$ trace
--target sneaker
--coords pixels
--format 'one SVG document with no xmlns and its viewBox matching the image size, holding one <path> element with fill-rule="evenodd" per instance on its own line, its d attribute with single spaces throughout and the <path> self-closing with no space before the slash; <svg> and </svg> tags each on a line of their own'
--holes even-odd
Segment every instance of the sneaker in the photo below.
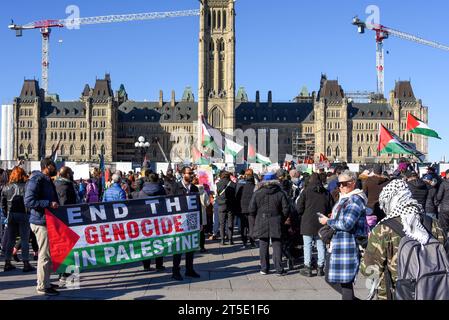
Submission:
<svg viewBox="0 0 449 320">
<path fill-rule="evenodd" d="M 300 274 L 306 277 L 312 277 L 312 267 L 309 266 L 305 266 L 304 268 L 300 270 Z"/>
<path fill-rule="evenodd" d="M 185 276 L 188 277 L 196 278 L 200 278 L 200 275 L 194 271 L 193 270 L 189 272 L 186 272 Z"/>
<path fill-rule="evenodd" d="M 182 274 L 172 274 L 172 277 L 171 278 L 177 281 L 182 281 L 184 280 L 182 276 L 180 275 Z"/>
<path fill-rule="evenodd" d="M 51 288 L 54 289 L 61 289 L 59 288 L 64 287 L 66 286 L 66 281 L 61 282 L 60 280 L 59 284 L 50 284 Z M 62 283 L 62 286 L 61 285 Z"/>
<path fill-rule="evenodd" d="M 261 273 L 259 274 L 266 275 L 270 272 L 261 270 L 260 272 Z"/>
<path fill-rule="evenodd" d="M 324 267 L 318 267 L 317 272 L 317 276 L 321 277 L 324 276 L 325 276 Z"/>
<path fill-rule="evenodd" d="M 52 288 L 46 288 L 44 289 L 38 289 L 37 292 L 38 294 L 50 296 L 54 296 L 59 295 L 59 292 Z"/>
</svg>

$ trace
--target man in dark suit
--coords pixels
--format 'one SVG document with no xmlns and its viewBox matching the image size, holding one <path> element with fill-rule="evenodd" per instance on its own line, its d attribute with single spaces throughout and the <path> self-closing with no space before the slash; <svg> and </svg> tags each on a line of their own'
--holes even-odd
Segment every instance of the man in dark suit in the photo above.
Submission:
<svg viewBox="0 0 449 320">
<path fill-rule="evenodd" d="M 176 184 L 172 195 L 186 195 L 194 193 L 199 193 L 199 189 L 194 185 L 192 184 L 193 176 L 193 170 L 189 167 L 184 167 L 182 170 L 182 180 Z M 201 276 L 193 270 L 193 261 L 194 253 L 192 252 L 185 253 L 186 267 L 186 271 L 185 276 L 188 277 L 198 278 Z M 181 254 L 174 254 L 173 257 L 173 261 L 172 278 L 175 280 L 181 281 L 184 279 L 181 275 L 180 270 Z"/>
</svg>

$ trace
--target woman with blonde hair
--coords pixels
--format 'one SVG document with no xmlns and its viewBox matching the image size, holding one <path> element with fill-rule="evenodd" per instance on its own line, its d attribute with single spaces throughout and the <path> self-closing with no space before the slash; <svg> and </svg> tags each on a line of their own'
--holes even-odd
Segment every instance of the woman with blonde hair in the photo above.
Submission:
<svg viewBox="0 0 449 320">
<path fill-rule="evenodd" d="M 2 189 L 1 196 L 1 203 L 3 211 L 8 216 L 8 238 L 5 253 L 5 262 L 4 271 L 14 270 L 16 268 L 11 263 L 12 254 L 15 241 L 16 234 L 19 233 L 22 246 L 22 258 L 24 265 L 23 272 L 28 272 L 36 269 L 29 264 L 29 244 L 30 230 L 29 217 L 26 211 L 24 203 L 25 184 L 28 179 L 25 170 L 17 166 L 13 168 L 13 169 L 9 178 L 9 183 Z"/>
</svg>

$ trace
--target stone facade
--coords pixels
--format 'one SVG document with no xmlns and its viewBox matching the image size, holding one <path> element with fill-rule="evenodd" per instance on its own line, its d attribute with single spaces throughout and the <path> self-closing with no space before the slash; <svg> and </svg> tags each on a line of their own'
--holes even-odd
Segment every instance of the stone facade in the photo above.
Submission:
<svg viewBox="0 0 449 320">
<path fill-rule="evenodd" d="M 197 137 L 198 118 L 204 116 L 211 125 L 229 134 L 238 129 L 245 131 L 274 129 L 278 131 L 277 159 L 283 161 L 286 154 L 292 154 L 302 159 L 309 157 L 317 160 L 321 152 L 333 161 L 362 162 L 389 162 L 393 156 L 379 154 L 377 150 L 379 125 L 383 124 L 406 141 L 416 144 L 417 149 L 428 155 L 428 138 L 406 133 L 406 120 L 408 111 L 427 123 L 429 110 L 414 95 L 411 83 L 407 81 L 397 82 L 388 99 L 376 98 L 366 103 L 357 103 L 348 98 L 337 80 L 329 80 L 322 74 L 318 92 L 309 93 L 305 90 L 291 103 L 273 102 L 271 90 L 265 103 L 261 101 L 257 91 L 255 101 L 250 101 L 243 87 L 235 96 L 235 12 L 233 0 L 203 0 L 201 4 L 200 13 L 198 102 L 194 101 L 194 96 L 190 88 L 186 88 L 181 101 L 176 101 L 176 94 L 172 92 L 170 101 L 164 101 L 163 93 L 159 92 L 159 102 L 138 102 L 130 100 L 123 85 L 114 94 L 109 74 L 103 79 L 97 79 L 93 88 L 86 84 L 79 101 L 59 102 L 58 97 L 45 97 L 36 80 L 25 80 L 21 93 L 14 101 L 14 157 L 38 160 L 51 154 L 59 142 L 58 157 L 72 161 L 98 161 L 98 155 L 103 151 L 106 161 L 141 161 L 142 154 L 134 145 L 139 136 L 143 136 L 152 143 L 146 151 L 147 158 L 153 161 L 166 161 L 178 162 L 190 157 L 190 146 Z M 272 157 L 276 150 L 270 150 L 269 143 L 266 150 L 257 151 Z"/>
</svg>

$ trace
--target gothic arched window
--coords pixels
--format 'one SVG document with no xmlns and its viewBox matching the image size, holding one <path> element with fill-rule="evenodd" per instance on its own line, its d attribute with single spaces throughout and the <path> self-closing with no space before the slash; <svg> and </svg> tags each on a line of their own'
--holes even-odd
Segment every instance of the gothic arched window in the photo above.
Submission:
<svg viewBox="0 0 449 320">
<path fill-rule="evenodd" d="M 64 144 L 62 147 L 61 145 L 60 152 L 61 150 L 61 155 L 64 155 L 65 153 L 65 149 Z"/>
<path fill-rule="evenodd" d="M 330 146 L 327 148 L 327 152 L 325 153 L 327 153 L 327 157 L 331 157 L 332 155 L 332 150 Z"/>
<path fill-rule="evenodd" d="M 101 154 L 105 154 L 105 148 L 103 144 L 100 149 L 101 153 Z"/>
<path fill-rule="evenodd" d="M 222 128 L 223 126 L 223 114 L 220 108 L 218 106 L 214 108 L 213 109 L 210 114 L 210 119 L 209 119 L 212 126 L 218 129 Z"/>
<path fill-rule="evenodd" d="M 97 154 L 97 149 L 95 145 L 92 147 L 92 154 L 95 155 Z"/>
<path fill-rule="evenodd" d="M 74 146 L 72 145 L 71 144 L 69 152 L 71 156 L 72 155 L 74 154 Z"/>
<path fill-rule="evenodd" d="M 24 152 L 24 148 L 22 144 L 19 146 L 19 154 L 23 154 Z"/>
<path fill-rule="evenodd" d="M 370 146 L 367 151 L 367 156 L 370 157 L 372 156 L 372 151 Z"/>
<path fill-rule="evenodd" d="M 336 157 L 340 157 L 340 150 L 339 146 L 337 146 L 335 152 Z"/>
<path fill-rule="evenodd" d="M 32 153 L 32 148 L 31 144 L 29 144 L 27 150 L 28 155 L 31 155 Z"/>
<path fill-rule="evenodd" d="M 86 152 L 85 147 L 83 144 L 81 147 L 81 155 L 85 155 L 85 150 Z"/>
<path fill-rule="evenodd" d="M 363 155 L 363 148 L 361 147 L 359 147 L 358 152 L 358 157 L 362 157 Z"/>
</svg>

